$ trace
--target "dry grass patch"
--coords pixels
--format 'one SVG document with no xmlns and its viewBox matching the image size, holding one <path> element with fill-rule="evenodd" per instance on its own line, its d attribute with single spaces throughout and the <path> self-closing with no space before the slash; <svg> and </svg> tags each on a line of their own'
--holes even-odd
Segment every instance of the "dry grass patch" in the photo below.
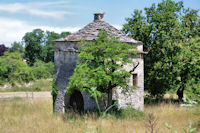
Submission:
<svg viewBox="0 0 200 133">
<path fill-rule="evenodd" d="M 52 80 L 50 79 L 38 79 L 40 80 L 32 81 L 33 82 L 18 84 L 20 83 L 15 83 L 15 85 L 11 88 L 4 89 L 0 89 L 0 92 L 11 92 L 26 91 L 32 91 L 30 92 L 35 91 L 33 92 L 38 91 L 51 91 L 52 87 Z"/>
<path fill-rule="evenodd" d="M 41 99 L 31 100 L 25 99 L 15 98 L 8 100 L 0 100 L 0 133 L 62 133 L 83 133 L 87 131 L 95 131 L 95 133 L 145 133 L 147 130 L 145 126 L 145 122 L 148 121 L 146 117 L 138 120 L 132 119 L 118 119 L 114 117 L 110 117 L 104 118 L 99 117 L 95 114 L 88 114 L 83 116 L 66 114 L 63 115 L 59 114 L 53 115 L 52 108 L 52 99 Z M 158 123 L 157 127 L 159 127 L 159 133 L 165 133 L 170 131 L 163 125 L 166 123 L 173 126 L 173 128 L 178 130 L 181 133 L 183 132 L 183 128 L 187 128 L 189 122 L 193 123 L 197 126 L 200 119 L 200 115 L 197 115 L 197 109 L 200 109 L 199 107 L 193 108 L 180 107 L 176 105 L 168 104 L 161 104 L 157 105 L 145 105 L 145 113 L 153 113 L 158 119 Z"/>
</svg>

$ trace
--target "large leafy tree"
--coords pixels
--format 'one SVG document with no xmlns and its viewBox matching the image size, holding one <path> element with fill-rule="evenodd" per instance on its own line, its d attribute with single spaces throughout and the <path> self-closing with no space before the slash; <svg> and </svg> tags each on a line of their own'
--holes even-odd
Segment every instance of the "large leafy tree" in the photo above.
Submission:
<svg viewBox="0 0 200 133">
<path fill-rule="evenodd" d="M 39 29 L 35 29 L 31 32 L 26 33 L 23 39 L 25 46 L 25 58 L 31 66 L 32 65 L 37 61 L 35 60 L 40 60 L 46 62 L 54 61 L 54 54 L 55 44 L 54 40 L 60 38 L 68 36 L 71 33 L 67 32 L 63 32 L 60 34 L 53 32 L 48 31 L 44 32 L 43 30 Z"/>
<path fill-rule="evenodd" d="M 79 48 L 80 52 L 78 55 L 80 59 L 75 69 L 75 71 L 73 75 L 70 79 L 69 85 L 67 87 L 68 92 L 70 92 L 76 89 L 83 91 L 89 92 L 89 93 L 93 94 L 94 90 L 97 96 L 100 96 L 108 94 L 108 105 L 109 107 L 112 103 L 112 89 L 118 86 L 123 88 L 124 91 L 129 90 L 130 88 L 127 83 L 130 76 L 130 72 L 126 71 L 123 67 L 129 63 L 133 65 L 133 63 L 132 59 L 127 57 L 133 57 L 131 56 L 135 55 L 135 51 L 131 51 L 135 48 L 135 46 L 125 43 L 119 42 L 118 38 L 108 39 L 107 36 L 107 32 L 105 31 L 101 31 L 98 35 L 97 41 L 93 42 L 83 42 L 81 43 Z"/>
<path fill-rule="evenodd" d="M 22 54 L 23 57 L 24 53 L 24 49 L 23 45 L 19 42 L 14 42 L 11 44 L 11 48 L 9 48 L 9 52 L 18 52 Z"/>
<path fill-rule="evenodd" d="M 44 59 L 42 59 L 46 62 L 54 62 L 54 54 L 55 44 L 54 40 L 59 38 L 66 37 L 71 34 L 69 33 L 71 32 L 63 32 L 60 34 L 54 32 L 46 31 L 45 38 L 45 44 L 43 48 L 43 55 Z"/>
<path fill-rule="evenodd" d="M 160 95 L 164 94 L 167 90 L 171 89 L 175 89 L 179 92 L 180 85 L 183 84 L 179 82 L 181 73 L 187 70 L 181 69 L 176 65 L 182 65 L 182 69 L 186 67 L 179 63 L 182 60 L 180 56 L 185 56 L 182 54 L 187 54 L 184 52 L 182 47 L 187 47 L 184 44 L 188 42 L 189 39 L 195 35 L 199 35 L 199 18 L 197 10 L 185 9 L 183 6 L 183 2 L 175 2 L 171 0 L 164 0 L 157 5 L 153 4 L 150 8 L 145 8 L 145 15 L 142 15 L 142 11 L 135 10 L 132 17 L 126 19 L 127 23 L 124 25 L 123 30 L 125 33 L 131 36 L 136 39 L 143 41 L 144 45 L 144 50 L 148 51 L 148 53 L 145 57 L 145 88 L 153 95 Z M 177 93 L 180 99 L 182 98 L 181 93 Z"/>
<path fill-rule="evenodd" d="M 40 44 L 44 44 L 44 31 L 43 31 L 40 29 L 36 29 L 31 32 L 26 33 L 24 37 L 23 36 L 23 40 L 25 44 L 25 58 L 30 65 L 34 65 L 32 64 L 37 60 L 43 60 L 42 54 L 42 50 L 43 46 Z"/>
<path fill-rule="evenodd" d="M 177 82 L 179 86 L 177 92 L 181 100 L 183 98 L 183 94 L 184 90 L 188 88 L 191 91 L 196 94 L 200 94 L 200 37 L 197 36 L 197 37 L 192 38 L 188 41 L 180 45 L 181 49 L 181 52 L 180 52 L 178 57 L 177 57 L 179 61 L 176 65 L 176 69 L 180 72 L 178 72 Z"/>
</svg>

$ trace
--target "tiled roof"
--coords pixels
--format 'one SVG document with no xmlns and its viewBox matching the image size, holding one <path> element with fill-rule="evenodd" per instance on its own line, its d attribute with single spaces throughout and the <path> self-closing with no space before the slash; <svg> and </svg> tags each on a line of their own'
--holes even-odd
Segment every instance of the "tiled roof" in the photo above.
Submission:
<svg viewBox="0 0 200 133">
<path fill-rule="evenodd" d="M 118 37 L 121 42 L 134 43 L 134 44 L 139 42 L 127 36 L 119 30 L 109 24 L 104 21 L 100 20 L 95 20 L 95 21 L 90 23 L 78 31 L 79 32 L 73 33 L 65 38 L 61 38 L 54 41 L 59 42 L 77 42 L 82 40 L 83 39 L 87 41 L 92 41 L 97 39 L 97 36 L 100 30 L 103 29 L 107 31 L 108 31 L 108 36 L 109 38 Z"/>
</svg>

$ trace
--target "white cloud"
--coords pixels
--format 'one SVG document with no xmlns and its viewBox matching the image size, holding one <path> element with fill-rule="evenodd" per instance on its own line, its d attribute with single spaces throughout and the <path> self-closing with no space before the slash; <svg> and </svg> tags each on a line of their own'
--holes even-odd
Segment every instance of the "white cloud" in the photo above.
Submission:
<svg viewBox="0 0 200 133">
<path fill-rule="evenodd" d="M 29 9 L 28 12 L 33 15 L 42 16 L 50 17 L 57 18 L 61 18 L 65 15 L 71 14 L 73 13 L 62 11 L 47 11 L 49 12 L 35 9 Z"/>
<path fill-rule="evenodd" d="M 5 3 L 0 3 L 0 11 L 4 11 L 12 13 L 15 13 L 24 11 L 32 15 L 47 17 L 60 18 L 64 17 L 64 15 L 73 14 L 72 12 L 63 11 L 59 9 L 60 10 L 45 10 L 44 8 L 48 7 L 52 8 L 58 6 L 63 7 L 63 4 L 66 7 L 68 7 L 68 2 L 66 1 L 59 1 L 57 2 L 40 2 L 18 3 L 11 3 L 13 4 Z"/>
<path fill-rule="evenodd" d="M 64 31 L 74 32 L 79 30 L 82 27 L 55 27 L 47 26 L 31 25 L 28 23 L 24 21 L 11 19 L 5 18 L 0 18 L 0 44 L 6 44 L 4 45 L 9 46 L 15 41 L 21 41 L 23 36 L 24 36 L 26 32 L 30 32 L 34 29 L 39 28 L 45 31 L 47 30 L 49 31 L 53 31 L 59 33 L 63 32 Z"/>
<path fill-rule="evenodd" d="M 14 13 L 12 12 L 16 12 L 23 9 L 24 7 L 25 9 L 24 5 L 17 3 L 13 4 L 0 4 L 0 10 L 10 12 Z"/>
<path fill-rule="evenodd" d="M 0 16 L 0 44 L 6 44 L 4 45 L 9 46 L 15 41 L 22 41 L 22 37 L 26 34 L 24 33 L 30 32 L 34 29 L 39 28 L 45 31 L 47 30 L 49 31 L 53 31 L 57 33 L 60 33 L 65 31 L 74 32 L 78 31 L 79 29 L 83 27 L 84 26 L 78 27 L 70 27 L 48 26 L 42 25 L 44 26 L 38 25 L 32 25 L 27 22 L 21 20 L 6 18 L 1 18 Z M 114 24 L 113 25 L 113 26 L 120 30 L 122 27 L 122 26 Z"/>
</svg>

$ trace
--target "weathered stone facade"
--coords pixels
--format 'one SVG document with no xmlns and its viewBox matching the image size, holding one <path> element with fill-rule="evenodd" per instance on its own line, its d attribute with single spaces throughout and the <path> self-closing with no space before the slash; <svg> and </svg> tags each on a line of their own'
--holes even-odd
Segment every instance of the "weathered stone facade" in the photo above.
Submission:
<svg viewBox="0 0 200 133">
<path fill-rule="evenodd" d="M 125 70 L 130 71 L 135 66 L 133 65 L 138 65 L 135 70 L 130 74 L 132 74 L 130 80 L 129 85 L 132 86 L 133 86 L 133 75 L 135 74 L 137 75 L 136 80 L 136 89 L 133 90 L 135 91 L 127 92 L 126 94 L 122 93 L 122 88 L 119 88 L 119 87 L 113 90 L 113 99 L 118 101 L 119 108 L 123 108 L 132 107 L 134 108 L 142 111 L 144 107 L 144 66 L 143 53 L 138 53 L 138 57 L 134 57 L 132 58 L 135 63 L 135 64 L 132 65 L 132 64 L 125 66 Z M 139 51 L 143 51 L 143 45 L 142 43 L 138 43 L 139 44 L 136 44 L 138 52 Z"/>
<path fill-rule="evenodd" d="M 130 106 L 136 109 L 143 110 L 144 98 L 143 99 L 144 93 L 144 73 L 143 50 L 143 46 L 142 42 L 133 39 L 127 36 L 120 31 L 115 28 L 107 23 L 103 21 L 104 13 L 96 13 L 94 17 L 94 21 L 86 26 L 82 29 L 77 32 L 72 34 L 65 38 L 57 39 L 56 41 L 55 58 L 54 56 L 55 68 L 55 80 L 58 87 L 59 88 L 57 97 L 55 103 L 55 112 L 64 112 L 72 106 L 73 102 L 71 102 L 73 98 L 65 94 L 66 87 L 69 81 L 70 76 L 73 74 L 76 63 L 78 60 L 77 54 L 78 50 L 76 43 L 83 39 L 87 41 L 94 41 L 97 37 L 98 32 L 102 29 L 109 31 L 109 38 L 115 37 L 119 37 L 120 42 L 126 42 L 132 45 L 136 45 L 139 57 L 133 57 L 133 61 L 137 63 L 125 66 L 125 70 L 130 70 L 135 66 L 133 65 L 138 65 L 134 72 L 133 70 L 132 76 L 130 80 L 130 86 L 134 85 L 133 84 L 133 77 L 134 75 L 134 83 L 137 82 L 137 88 L 133 91 L 126 94 L 121 93 L 122 88 L 113 89 L 113 100 L 117 100 L 119 104 L 119 108 L 125 108 Z M 85 110 L 96 108 L 95 100 L 91 99 L 89 94 L 85 92 L 76 92 L 73 96 L 81 97 L 76 103 Z M 102 109 L 104 106 L 103 102 L 101 102 Z M 82 98 L 83 102 L 79 100 Z"/>
</svg>

